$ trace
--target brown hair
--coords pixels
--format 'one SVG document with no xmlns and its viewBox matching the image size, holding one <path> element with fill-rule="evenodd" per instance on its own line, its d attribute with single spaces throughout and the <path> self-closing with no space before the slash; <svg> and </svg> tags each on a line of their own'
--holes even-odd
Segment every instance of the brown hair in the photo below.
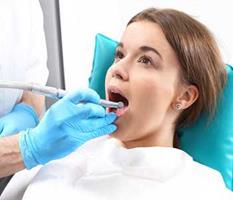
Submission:
<svg viewBox="0 0 233 200">
<path fill-rule="evenodd" d="M 176 122 L 176 128 L 180 128 L 190 124 L 197 119 L 201 112 L 206 111 L 209 115 L 209 119 L 213 117 L 217 106 L 218 96 L 224 87 L 226 80 L 226 71 L 218 48 L 215 39 L 208 29 L 202 24 L 183 12 L 171 9 L 163 9 L 149 8 L 139 13 L 132 18 L 127 25 L 139 21 L 149 21 L 158 24 L 161 28 L 167 40 L 175 52 L 181 66 L 181 77 L 184 81 L 197 87 L 199 91 L 199 97 L 192 105 L 181 113 Z"/>
</svg>

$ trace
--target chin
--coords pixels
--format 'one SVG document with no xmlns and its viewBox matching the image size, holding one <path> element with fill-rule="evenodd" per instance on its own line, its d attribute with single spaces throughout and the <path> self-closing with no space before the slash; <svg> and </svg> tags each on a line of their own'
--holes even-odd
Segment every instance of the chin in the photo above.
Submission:
<svg viewBox="0 0 233 200">
<path fill-rule="evenodd" d="M 123 132 L 121 126 L 120 126 L 118 122 L 117 124 L 117 120 L 115 123 L 117 127 L 117 130 L 111 134 L 112 137 L 120 139 Z"/>
<path fill-rule="evenodd" d="M 114 133 L 110 134 L 110 136 L 121 141 L 121 142 L 125 142 L 130 141 L 129 134 L 130 133 L 126 132 L 128 131 L 122 128 L 118 128 Z"/>
<path fill-rule="evenodd" d="M 124 133 L 123 129 L 120 127 L 122 126 L 120 126 L 116 123 L 115 123 L 117 126 L 118 127 L 116 131 L 111 134 L 110 135 L 110 136 L 115 138 L 121 140 L 123 139 L 125 134 Z"/>
</svg>

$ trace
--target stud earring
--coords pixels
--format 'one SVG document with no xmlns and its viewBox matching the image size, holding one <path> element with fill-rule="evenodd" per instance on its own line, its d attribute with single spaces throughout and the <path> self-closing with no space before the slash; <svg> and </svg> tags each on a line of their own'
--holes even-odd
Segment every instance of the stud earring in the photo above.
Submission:
<svg viewBox="0 0 233 200">
<path fill-rule="evenodd" d="M 176 104 L 175 108 L 177 109 L 175 110 L 181 110 L 181 104 L 177 103 L 179 104 Z"/>
</svg>

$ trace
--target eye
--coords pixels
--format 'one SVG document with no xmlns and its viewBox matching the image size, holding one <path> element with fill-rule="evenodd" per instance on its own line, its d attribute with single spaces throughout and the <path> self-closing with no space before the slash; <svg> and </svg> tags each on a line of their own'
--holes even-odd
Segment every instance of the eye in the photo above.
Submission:
<svg viewBox="0 0 233 200">
<path fill-rule="evenodd" d="M 116 50 L 114 60 L 114 62 L 116 62 L 124 57 L 124 55 L 120 50 Z"/>
<path fill-rule="evenodd" d="M 138 60 L 138 62 L 140 62 L 146 65 L 152 65 L 152 59 L 151 61 L 150 57 L 143 55 L 145 56 L 140 57 Z"/>
</svg>

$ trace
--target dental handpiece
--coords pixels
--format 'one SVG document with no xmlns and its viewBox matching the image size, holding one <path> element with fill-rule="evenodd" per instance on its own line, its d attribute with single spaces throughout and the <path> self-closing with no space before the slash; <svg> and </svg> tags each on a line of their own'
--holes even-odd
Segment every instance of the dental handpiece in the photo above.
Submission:
<svg viewBox="0 0 233 200">
<path fill-rule="evenodd" d="M 51 98 L 56 99 L 60 99 L 64 97 L 67 93 L 67 91 L 60 89 L 54 88 L 56 87 L 43 86 L 36 84 L 25 83 L 13 81 L 4 81 L 0 80 L 0 88 L 5 88 L 18 89 L 30 91 L 34 93 L 38 94 Z M 99 104 L 107 108 L 123 108 L 124 106 L 123 102 L 114 102 L 102 99 L 101 99 Z"/>
<path fill-rule="evenodd" d="M 108 107 L 111 108 L 123 108 L 124 106 L 123 102 L 114 102 L 102 99 L 100 101 L 100 105 L 101 105 L 108 108 Z"/>
</svg>

